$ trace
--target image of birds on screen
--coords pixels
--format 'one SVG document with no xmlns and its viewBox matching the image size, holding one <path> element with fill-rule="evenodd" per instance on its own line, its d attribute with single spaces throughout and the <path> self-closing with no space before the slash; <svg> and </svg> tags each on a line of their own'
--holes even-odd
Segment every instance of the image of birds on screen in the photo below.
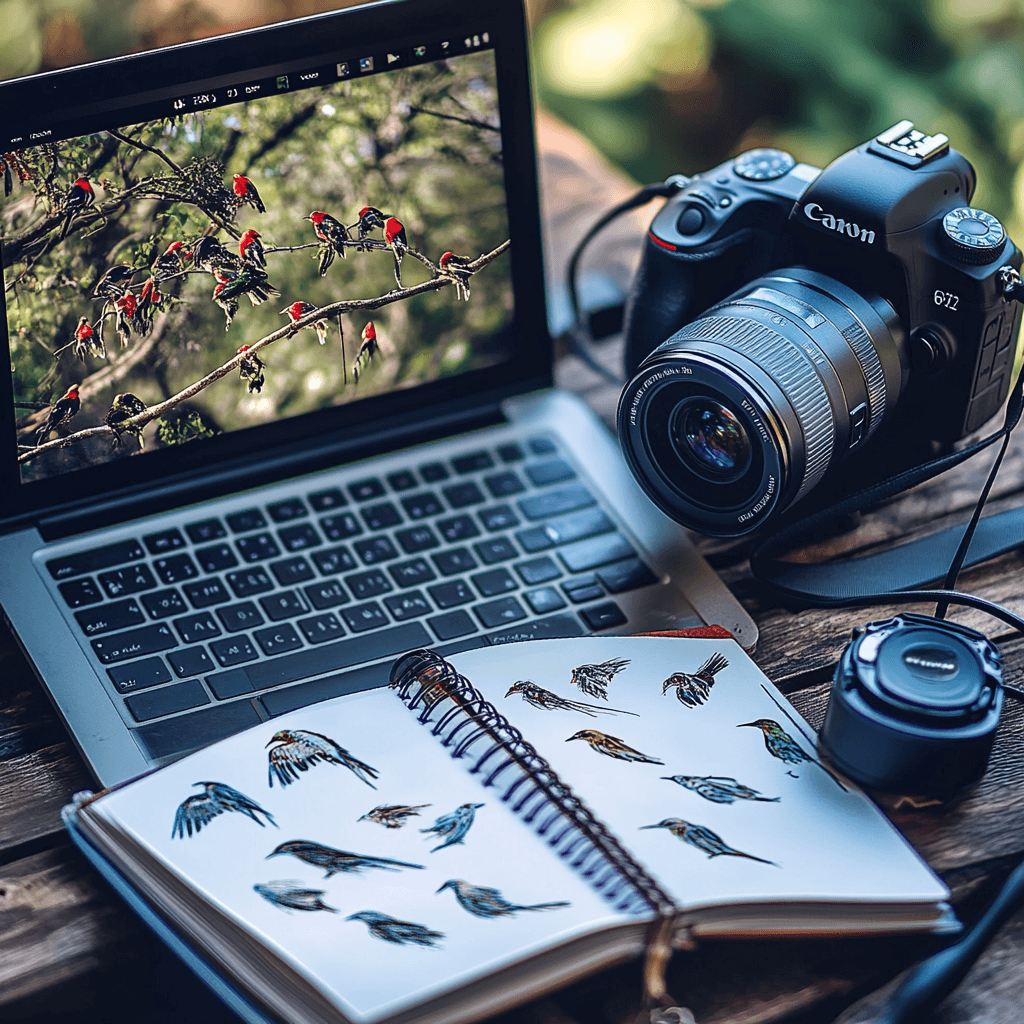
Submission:
<svg viewBox="0 0 1024 1024">
<path fill-rule="evenodd" d="M 323 902 L 324 890 L 307 888 L 298 880 L 276 880 L 263 883 L 258 883 L 253 886 L 254 891 L 270 903 L 284 910 L 323 911 L 338 913 L 337 909 Z"/>
<path fill-rule="evenodd" d="M 711 690 L 715 683 L 715 676 L 729 666 L 729 662 L 721 653 L 715 652 L 693 673 L 678 672 L 671 675 L 664 681 L 662 692 L 663 696 L 670 688 L 675 687 L 677 700 L 689 707 L 695 707 L 703 704 L 708 700 Z"/>
<path fill-rule="evenodd" d="M 325 879 L 339 873 L 358 874 L 368 869 L 377 869 L 395 871 L 403 869 L 424 869 L 425 866 L 388 858 L 339 850 L 316 842 L 304 840 L 291 840 L 278 845 L 265 859 L 285 855 L 291 855 L 308 864 L 325 870 Z"/>
<path fill-rule="evenodd" d="M 656 824 L 641 826 L 641 830 L 652 829 L 666 829 L 679 839 L 699 850 L 706 853 L 709 859 L 720 856 L 734 856 L 778 867 L 775 862 L 740 851 L 731 847 L 718 835 L 710 829 L 704 826 L 688 822 L 680 818 L 667 818 Z"/>
<path fill-rule="evenodd" d="M 431 827 L 420 829 L 421 833 L 431 834 L 432 838 L 442 837 L 446 840 L 429 852 L 433 853 L 450 846 L 463 843 L 466 835 L 474 823 L 476 810 L 485 806 L 483 803 L 464 803 L 450 813 L 439 816 Z"/>
<path fill-rule="evenodd" d="M 627 659 L 611 659 L 602 663 L 596 664 L 586 664 L 578 666 L 572 670 L 571 683 L 579 688 L 585 694 L 607 700 L 608 696 L 607 691 L 609 685 L 615 676 L 626 668 L 631 662 Z"/>
<path fill-rule="evenodd" d="M 356 820 L 363 821 L 367 820 L 381 825 L 389 829 L 397 829 L 403 827 L 411 816 L 419 816 L 419 811 L 433 805 L 429 804 L 419 805 L 402 805 L 398 804 L 390 805 L 380 804 Z"/>
<path fill-rule="evenodd" d="M 579 731 L 565 741 L 582 740 L 588 743 L 596 752 L 615 759 L 630 762 L 637 762 L 663 765 L 664 762 L 654 757 L 644 754 L 628 745 L 620 738 L 591 729 Z"/>
<path fill-rule="evenodd" d="M 521 911 L 540 911 L 551 910 L 572 906 L 567 900 L 526 905 L 513 903 L 506 899 L 497 888 L 475 885 L 460 879 L 449 879 L 437 890 L 438 894 L 448 889 L 452 890 L 459 905 L 469 913 L 481 918 L 490 918 L 514 916 Z"/>
<path fill-rule="evenodd" d="M 506 698 L 518 693 L 530 705 L 541 710 L 550 711 L 565 710 L 578 712 L 593 718 L 600 714 L 624 714 L 639 717 L 636 713 L 565 699 L 531 681 L 521 680 L 513 684 L 505 695 Z"/>
<path fill-rule="evenodd" d="M 414 944 L 419 946 L 437 948 L 439 940 L 445 939 L 444 933 L 432 930 L 424 925 L 403 921 L 377 911 L 361 911 L 347 916 L 346 921 L 362 921 L 367 925 L 369 934 L 375 938 L 395 944 L 404 945 Z"/>
<path fill-rule="evenodd" d="M 371 780 L 379 777 L 378 771 L 354 756 L 332 739 L 319 733 L 305 730 L 284 730 L 276 732 L 266 746 L 270 748 L 268 774 L 269 784 L 273 788 L 275 777 L 282 787 L 286 787 L 319 762 L 346 767 L 370 787 L 376 789 Z"/>
<path fill-rule="evenodd" d="M 731 804 L 738 800 L 746 800 L 766 802 L 779 802 L 781 797 L 768 797 L 731 777 L 675 775 L 661 778 L 675 783 L 714 803 Z"/>
<path fill-rule="evenodd" d="M 764 745 L 769 754 L 785 763 L 796 765 L 806 762 L 813 764 L 826 774 L 845 792 L 846 788 L 825 766 L 812 755 L 806 752 L 800 744 L 776 721 L 769 719 L 758 719 L 751 722 L 738 724 L 738 728 L 751 727 L 760 729 L 763 735 Z"/>
<path fill-rule="evenodd" d="M 227 812 L 239 812 L 265 828 L 265 823 L 258 815 L 263 815 L 270 824 L 278 827 L 272 815 L 249 797 L 230 786 L 219 782 L 206 781 L 192 784 L 203 787 L 203 792 L 190 795 L 177 807 L 172 828 L 172 839 L 190 837 L 218 816 Z"/>
</svg>

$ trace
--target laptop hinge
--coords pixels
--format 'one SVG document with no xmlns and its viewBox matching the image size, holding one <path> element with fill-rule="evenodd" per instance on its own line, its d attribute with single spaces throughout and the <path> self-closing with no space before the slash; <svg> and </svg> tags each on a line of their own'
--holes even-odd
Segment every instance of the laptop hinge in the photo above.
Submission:
<svg viewBox="0 0 1024 1024">
<path fill-rule="evenodd" d="M 307 440 L 282 447 L 278 453 L 262 457 L 256 469 L 249 460 L 220 466 L 205 477 L 194 474 L 158 484 L 147 484 L 120 494 L 117 499 L 90 503 L 89 507 L 42 518 L 35 524 L 45 541 L 52 541 L 117 524 L 301 475 L 338 466 L 431 441 L 506 422 L 499 403 L 494 403 L 431 418 L 429 422 L 406 422 L 383 429 L 378 425 L 361 436 L 346 435 L 344 440 L 324 443 L 311 452 Z"/>
</svg>

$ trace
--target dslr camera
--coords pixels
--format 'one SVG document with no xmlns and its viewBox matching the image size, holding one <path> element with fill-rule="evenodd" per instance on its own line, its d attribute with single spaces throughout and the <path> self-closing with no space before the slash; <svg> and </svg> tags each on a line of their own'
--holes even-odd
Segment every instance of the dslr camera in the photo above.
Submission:
<svg viewBox="0 0 1024 1024">
<path fill-rule="evenodd" d="M 974 431 L 994 415 L 1008 396 L 1022 308 L 1004 296 L 1004 283 L 1023 258 L 995 216 L 969 206 L 977 182 L 974 168 L 941 134 L 927 136 L 904 121 L 819 170 L 775 149 L 751 150 L 691 179 L 654 217 L 625 316 L 627 383 L 618 406 L 618 433 L 628 464 L 643 489 L 666 514 L 686 527 L 714 536 L 737 536 L 756 530 L 819 487 L 814 504 L 821 507 L 850 490 L 852 480 L 880 480 L 888 466 L 918 462 Z"/>
</svg>

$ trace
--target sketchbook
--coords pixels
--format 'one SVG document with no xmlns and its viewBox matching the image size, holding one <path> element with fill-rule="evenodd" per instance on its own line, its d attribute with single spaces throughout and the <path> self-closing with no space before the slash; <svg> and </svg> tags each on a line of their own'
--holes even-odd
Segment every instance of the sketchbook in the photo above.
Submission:
<svg viewBox="0 0 1024 1024">
<path fill-rule="evenodd" d="M 423 1024 L 476 1021 L 642 952 L 654 926 L 670 926 L 677 946 L 714 936 L 841 934 L 958 930 L 945 888 L 865 795 L 818 760 L 813 732 L 732 639 L 710 638 L 607 637 L 533 642 L 465 652 L 446 660 L 427 650 L 404 655 L 393 668 L 390 688 L 338 698 L 262 724 L 101 795 L 81 794 L 64 815 L 72 836 L 143 917 L 248 1021 Z"/>
</svg>

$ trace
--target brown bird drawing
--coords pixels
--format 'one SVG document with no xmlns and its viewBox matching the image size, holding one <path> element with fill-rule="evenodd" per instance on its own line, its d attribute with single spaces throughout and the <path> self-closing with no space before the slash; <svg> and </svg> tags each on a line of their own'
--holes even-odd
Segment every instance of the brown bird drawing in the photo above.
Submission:
<svg viewBox="0 0 1024 1024">
<path fill-rule="evenodd" d="M 275 776 L 283 788 L 299 778 L 299 772 L 303 773 L 320 761 L 348 768 L 359 778 L 372 788 L 376 788 L 369 779 L 379 777 L 377 770 L 359 760 L 333 740 L 319 733 L 298 729 L 277 731 L 266 746 L 278 743 L 269 752 L 268 780 L 272 788 Z"/>
<path fill-rule="evenodd" d="M 390 829 L 401 828 L 410 816 L 419 816 L 419 810 L 431 806 L 430 804 L 422 805 L 379 805 L 360 817 L 357 821 L 369 820 Z"/>
<path fill-rule="evenodd" d="M 584 664 L 573 669 L 572 673 L 571 682 L 579 688 L 585 694 L 607 700 L 607 688 L 614 676 L 631 663 L 627 659 L 611 659 L 605 662 L 597 664 Z"/>
<path fill-rule="evenodd" d="M 616 737 L 594 730 L 589 729 L 579 731 L 565 741 L 586 740 L 595 751 L 613 758 L 626 761 L 647 763 L 663 765 L 663 761 L 644 754 L 632 748 Z"/>
<path fill-rule="evenodd" d="M 728 667 L 728 661 L 720 652 L 715 652 L 692 674 L 681 672 L 674 673 L 663 682 L 663 695 L 672 687 L 676 688 L 677 700 L 689 707 L 696 707 L 706 702 L 709 697 L 711 689 L 715 682 L 715 675 Z"/>
</svg>

